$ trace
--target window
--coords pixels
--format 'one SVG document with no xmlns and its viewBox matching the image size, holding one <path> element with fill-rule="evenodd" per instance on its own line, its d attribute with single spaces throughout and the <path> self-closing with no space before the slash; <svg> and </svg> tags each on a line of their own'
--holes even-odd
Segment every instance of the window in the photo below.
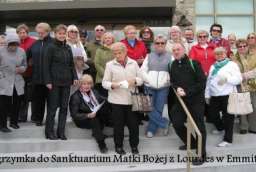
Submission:
<svg viewBox="0 0 256 172">
<path fill-rule="evenodd" d="M 255 8 L 255 4 L 256 0 L 231 0 L 233 1 L 227 0 L 196 0 L 195 6 L 196 18 L 196 30 L 203 29 L 209 31 L 211 24 L 216 23 L 220 23 L 223 27 L 223 36 L 226 37 L 230 33 L 235 33 L 238 38 L 245 38 L 249 32 L 255 32 L 255 18 L 254 13 L 256 12 Z"/>
</svg>

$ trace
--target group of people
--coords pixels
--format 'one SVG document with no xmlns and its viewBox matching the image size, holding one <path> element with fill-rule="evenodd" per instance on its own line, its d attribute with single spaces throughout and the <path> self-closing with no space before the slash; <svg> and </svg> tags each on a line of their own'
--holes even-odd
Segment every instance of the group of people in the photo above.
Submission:
<svg viewBox="0 0 256 172">
<path fill-rule="evenodd" d="M 35 28 L 38 35 L 37 40 L 29 36 L 29 28 L 24 24 L 17 26 L 17 33 L 8 33 L 1 44 L 0 55 L 0 128 L 1 132 L 12 132 L 7 126 L 7 117 L 11 117 L 9 126 L 15 129 L 19 128 L 18 122 L 27 122 L 28 106 L 30 100 L 32 112 L 31 121 L 35 122 L 36 126 L 42 126 L 45 112 L 45 107 L 47 103 L 47 112 L 45 126 L 45 138 L 52 140 L 60 139 L 67 140 L 65 129 L 68 107 L 72 118 L 77 127 L 82 128 L 92 129 L 92 134 L 103 154 L 108 151 L 103 130 L 105 125 L 113 126 L 115 151 L 122 155 L 126 153 L 123 148 L 124 132 L 124 127 L 127 126 L 129 130 L 129 140 L 132 154 L 138 154 L 140 113 L 132 111 L 132 93 L 135 89 L 152 95 L 152 102 L 153 110 L 147 114 L 149 119 L 146 130 L 146 136 L 151 139 L 159 129 L 163 129 L 167 135 L 170 123 L 172 123 L 176 133 L 185 144 L 178 148 L 184 151 L 187 147 L 186 115 L 174 92 L 183 99 L 202 135 L 202 156 L 193 161 L 196 166 L 203 163 L 206 157 L 206 134 L 205 121 L 213 123 L 216 127 L 213 133 L 225 132 L 223 140 L 218 146 L 223 147 L 232 145 L 235 114 L 228 114 L 227 109 L 229 94 L 235 91 L 250 91 L 253 108 L 253 113 L 240 117 L 240 134 L 256 133 L 256 117 L 255 113 L 256 97 L 256 33 L 250 33 L 246 39 L 236 39 L 235 34 L 230 34 L 227 39 L 222 37 L 223 27 L 219 24 L 213 24 L 210 28 L 210 32 L 200 29 L 195 35 L 192 29 L 181 30 L 179 26 L 171 26 L 167 37 L 162 34 L 155 35 L 150 27 L 143 27 L 138 34 L 135 25 L 126 25 L 123 30 L 125 38 L 117 43 L 115 37 L 111 32 L 106 32 L 105 26 L 99 25 L 95 27 L 95 40 L 88 42 L 84 42 L 85 32 L 81 32 L 75 24 L 67 26 L 60 24 L 54 28 L 54 39 L 50 35 L 51 29 L 48 23 L 38 23 Z M 55 113 L 59 107 L 57 132 L 54 129 Z M 192 138 L 192 148 L 196 148 L 196 138 Z M 167 105 L 169 117 L 163 114 Z"/>
</svg>

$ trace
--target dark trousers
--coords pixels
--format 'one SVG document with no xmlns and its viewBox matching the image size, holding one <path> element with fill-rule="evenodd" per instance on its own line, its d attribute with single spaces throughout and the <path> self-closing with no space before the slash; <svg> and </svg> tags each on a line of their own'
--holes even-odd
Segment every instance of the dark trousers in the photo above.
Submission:
<svg viewBox="0 0 256 172">
<path fill-rule="evenodd" d="M 70 92 L 70 86 L 56 86 L 54 84 L 52 90 L 49 91 L 48 101 L 47 108 L 46 124 L 45 133 L 46 135 L 53 134 L 54 132 L 54 124 L 56 112 L 58 107 L 60 108 L 59 111 L 58 122 L 57 135 L 61 136 L 64 135 L 67 115 L 67 110 Z"/>
<path fill-rule="evenodd" d="M 227 112 L 227 108 L 228 100 L 229 96 L 219 96 L 217 97 L 211 97 L 210 101 L 209 110 L 209 114 L 211 118 L 213 121 L 213 123 L 219 131 L 224 130 L 225 132 L 224 138 L 223 140 L 228 142 L 231 143 L 232 143 L 233 139 L 233 131 L 234 119 L 234 115 L 232 115 Z M 220 112 L 222 112 L 222 117 L 221 119 Z M 241 108 L 243 108 L 242 106 Z"/>
<path fill-rule="evenodd" d="M 97 113 L 96 117 L 91 119 L 88 119 L 90 118 L 84 120 L 74 121 L 77 127 L 81 128 L 92 129 L 92 135 L 95 139 L 97 142 L 98 143 L 103 142 L 105 138 L 103 132 L 102 132 L 104 125 L 103 120 L 102 122 L 101 116 L 98 115 L 101 115 Z"/>
<path fill-rule="evenodd" d="M 9 113 L 10 115 L 10 123 L 13 124 L 18 124 L 18 118 L 19 110 L 20 106 L 21 96 L 18 96 L 17 93 L 16 89 L 14 88 L 13 92 L 13 96 L 9 96 L 1 95 L 0 98 L 0 123 L 1 127 L 7 127 L 7 117 Z"/>
<path fill-rule="evenodd" d="M 29 103 L 32 99 L 32 93 L 33 89 L 31 81 L 27 80 L 29 79 L 23 78 L 25 79 L 24 96 L 21 97 L 21 100 L 19 114 L 19 120 L 22 121 L 27 121 L 28 111 L 29 107 Z"/>
<path fill-rule="evenodd" d="M 32 113 L 31 120 L 38 122 L 42 122 L 44 118 L 45 108 L 45 104 L 47 100 L 48 92 L 48 88 L 44 85 L 34 84 L 36 85 L 33 85 L 32 102 Z"/>
<path fill-rule="evenodd" d="M 187 107 L 191 114 L 198 128 L 202 135 L 202 155 L 205 155 L 206 153 L 206 132 L 204 120 L 204 103 L 196 102 L 195 102 L 191 104 L 186 103 Z M 186 123 L 187 117 L 183 109 L 179 103 L 175 103 L 172 110 L 171 117 L 174 129 L 177 134 L 184 143 L 185 144 L 187 144 L 187 130 L 184 124 Z M 196 147 L 197 143 L 195 138 L 192 135 L 191 146 Z"/>
<path fill-rule="evenodd" d="M 112 113 L 114 128 L 114 142 L 116 147 L 123 147 L 124 131 L 124 126 L 127 125 L 129 132 L 129 138 L 130 146 L 133 147 L 137 147 L 139 143 L 139 131 L 138 120 L 136 114 L 131 111 L 132 106 L 130 105 L 126 105 L 112 104 Z"/>
</svg>

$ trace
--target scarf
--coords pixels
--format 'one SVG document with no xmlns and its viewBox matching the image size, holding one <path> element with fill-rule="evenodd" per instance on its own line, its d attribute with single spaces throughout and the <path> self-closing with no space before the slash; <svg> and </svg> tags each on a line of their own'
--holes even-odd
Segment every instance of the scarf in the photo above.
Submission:
<svg viewBox="0 0 256 172">
<path fill-rule="evenodd" d="M 131 47 L 135 47 L 135 40 L 127 40 L 129 44 Z"/>
<path fill-rule="evenodd" d="M 220 69 L 226 65 L 230 60 L 227 58 L 223 59 L 225 60 L 215 62 L 214 67 L 214 69 L 212 73 L 212 76 L 216 75 Z"/>
</svg>

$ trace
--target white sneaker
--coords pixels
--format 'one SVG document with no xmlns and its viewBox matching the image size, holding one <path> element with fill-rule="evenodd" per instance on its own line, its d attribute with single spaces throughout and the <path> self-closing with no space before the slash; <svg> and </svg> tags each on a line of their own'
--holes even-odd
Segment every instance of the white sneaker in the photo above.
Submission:
<svg viewBox="0 0 256 172">
<path fill-rule="evenodd" d="M 152 138 L 153 137 L 153 133 L 148 131 L 146 135 L 148 138 Z"/>
<path fill-rule="evenodd" d="M 217 145 L 219 146 L 217 147 L 227 147 L 232 145 L 233 144 L 225 141 L 223 141 Z"/>
<path fill-rule="evenodd" d="M 218 130 L 214 130 L 213 129 L 212 134 L 217 134 L 215 135 L 223 133 L 224 130 L 220 131 Z"/>
</svg>

